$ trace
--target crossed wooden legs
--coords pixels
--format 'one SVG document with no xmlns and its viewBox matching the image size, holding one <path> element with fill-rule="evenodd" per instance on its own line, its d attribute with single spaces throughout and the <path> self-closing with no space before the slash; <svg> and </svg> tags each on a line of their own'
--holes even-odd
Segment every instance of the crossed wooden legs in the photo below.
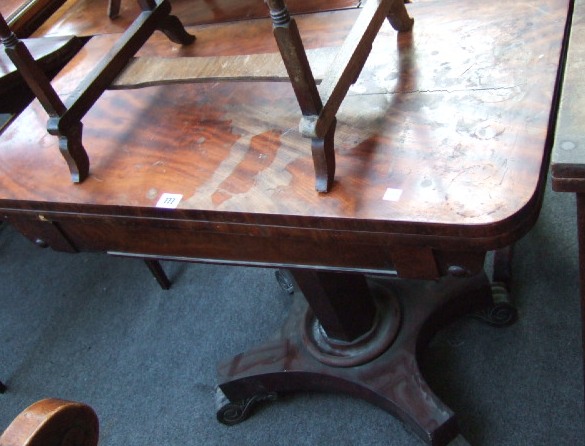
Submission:
<svg viewBox="0 0 585 446">
<path fill-rule="evenodd" d="M 138 0 L 142 12 L 116 43 L 112 50 L 93 72 L 89 74 L 66 100 L 62 101 L 26 47 L 9 28 L 4 18 L 0 15 L 0 37 L 10 58 L 28 85 L 39 100 L 49 115 L 48 132 L 59 137 L 59 148 L 68 165 L 72 181 L 76 183 L 81 182 L 89 175 L 89 160 L 82 143 L 82 119 L 101 95 L 124 68 L 127 63 L 157 29 L 162 31 L 173 42 L 185 45 L 193 42 L 195 37 L 187 33 L 178 19 L 170 14 L 172 8 L 167 0 Z M 109 10 L 118 11 L 120 4 L 120 0 L 112 0 Z"/>
<path fill-rule="evenodd" d="M 311 139 L 311 149 L 315 172 L 315 189 L 320 192 L 328 192 L 333 185 L 335 170 L 334 140 L 336 124 L 336 114 L 351 85 L 356 81 L 370 52 L 372 43 L 385 19 L 399 32 L 410 31 L 414 21 L 409 16 L 404 4 L 404 0 L 371 0 L 366 3 L 326 75 L 319 91 L 307 58 L 301 37 L 295 21 L 290 15 L 284 0 L 265 0 L 273 22 L 273 33 L 286 68 L 303 117 L 300 124 L 301 134 Z M 121 0 L 109 0 L 109 14 L 112 19 L 119 14 Z"/>
<path fill-rule="evenodd" d="M 335 171 L 334 138 L 337 112 L 351 85 L 356 81 L 371 50 L 372 43 L 385 19 L 399 32 L 411 30 L 414 20 L 410 18 L 404 5 L 404 0 L 371 0 L 366 3 L 325 76 L 318 90 L 295 20 L 290 15 L 283 0 L 266 0 L 273 23 L 273 32 L 303 116 L 300 125 L 301 133 L 312 140 L 312 151 L 316 180 L 316 191 L 327 192 L 332 187 Z"/>
</svg>

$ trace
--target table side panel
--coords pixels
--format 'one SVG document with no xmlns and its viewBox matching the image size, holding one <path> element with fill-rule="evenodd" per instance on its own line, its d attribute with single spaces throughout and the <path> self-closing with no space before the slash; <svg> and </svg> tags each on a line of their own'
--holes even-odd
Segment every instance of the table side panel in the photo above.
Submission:
<svg viewBox="0 0 585 446">
<path fill-rule="evenodd" d="M 333 270 L 351 270 L 384 273 L 395 271 L 402 277 L 435 279 L 448 273 L 451 266 L 472 275 L 482 270 L 485 249 L 458 246 L 451 240 L 445 239 L 443 244 L 427 245 L 418 237 L 408 239 L 401 235 L 345 231 L 318 230 L 306 228 L 291 228 L 183 220 L 134 218 L 100 215 L 66 215 L 4 213 L 3 217 L 37 246 L 68 252 L 90 251 L 113 252 L 122 255 L 133 255 L 138 257 L 264 266 L 292 266 Z"/>
</svg>

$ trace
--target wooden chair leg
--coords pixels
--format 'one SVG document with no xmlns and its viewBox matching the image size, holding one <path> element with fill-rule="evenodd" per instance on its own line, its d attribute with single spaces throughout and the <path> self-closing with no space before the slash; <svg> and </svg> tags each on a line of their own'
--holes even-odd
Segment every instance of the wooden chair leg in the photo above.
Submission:
<svg viewBox="0 0 585 446">
<path fill-rule="evenodd" d="M 335 162 L 334 141 L 334 137 L 336 125 L 335 117 L 327 133 L 323 139 L 319 138 L 312 138 L 311 146 L 316 180 L 315 185 L 315 189 L 319 192 L 325 193 L 331 189 L 334 180 L 336 163 Z"/>
<path fill-rule="evenodd" d="M 70 172 L 71 181 L 74 183 L 81 183 L 88 177 L 89 173 L 90 161 L 87 153 L 83 145 L 82 138 L 83 126 L 82 122 L 74 123 L 67 128 L 62 130 L 57 129 L 59 124 L 55 125 L 55 129 L 50 128 L 51 124 L 50 119 L 48 131 L 52 134 L 58 136 L 59 146 L 60 152 L 67 164 Z"/>
<path fill-rule="evenodd" d="M 159 261 L 155 260 L 145 259 L 144 261 L 147 266 L 163 290 L 167 290 L 171 288 L 171 283 L 166 274 Z"/>
<path fill-rule="evenodd" d="M 90 73 L 67 99 L 67 106 L 60 98 L 47 77 L 42 71 L 26 46 L 10 29 L 0 13 L 0 38 L 10 59 L 50 117 L 47 126 L 49 133 L 59 137 L 59 148 L 69 167 L 72 181 L 76 183 L 81 182 L 89 175 L 89 159 L 82 144 L 82 118 L 90 110 L 94 103 L 123 69 L 125 65 L 156 29 L 161 29 L 174 43 L 189 44 L 195 40 L 195 36 L 189 35 L 177 17 L 170 16 L 171 6 L 168 0 L 138 0 L 143 13 L 133 23 L 121 36 L 111 52 L 106 55 L 95 70 Z M 120 0 L 111 0 L 109 12 L 114 13 L 119 10 Z"/>
<path fill-rule="evenodd" d="M 293 89 L 303 116 L 317 118 L 322 111 L 323 105 L 295 20 L 291 18 L 284 0 L 267 0 L 266 2 L 269 8 L 271 17 L 273 21 L 273 33 L 283 60 L 290 78 Z M 315 170 L 316 184 L 316 190 L 320 192 L 328 192 L 333 182 L 335 167 L 334 139 L 335 123 L 334 121 L 329 128 L 327 133 L 322 139 L 319 134 L 312 138 L 311 148 Z"/>
<path fill-rule="evenodd" d="M 296 23 L 289 13 L 284 0 L 265 0 L 273 22 L 273 32 L 298 102 L 302 112 L 302 119 L 299 127 L 303 136 L 312 138 L 311 145 L 316 177 L 316 189 L 320 192 L 328 192 L 332 187 L 335 169 L 334 135 L 335 131 L 335 116 L 352 83 L 355 82 L 371 50 L 372 42 L 386 18 L 397 31 L 409 31 L 413 27 L 414 19 L 410 18 L 404 4 L 404 0 L 372 0 L 367 2 L 339 51 L 331 68 L 327 72 L 318 90 Z"/>
<path fill-rule="evenodd" d="M 391 7 L 389 12 L 387 16 L 388 21 L 395 30 L 399 32 L 404 32 L 409 31 L 413 28 L 414 20 L 409 15 L 404 5 L 405 1 L 400 0 L 396 0 Z"/>
<path fill-rule="evenodd" d="M 166 35 L 171 41 L 175 43 L 184 45 L 188 45 L 192 43 L 196 40 L 195 36 L 188 33 L 179 19 L 176 16 L 170 15 L 163 19 L 158 27 L 158 29 Z"/>
<path fill-rule="evenodd" d="M 99 424 L 97 416 L 91 407 L 84 404 L 54 399 L 45 399 L 33 404 L 19 414 L 0 437 L 0 446 L 61 446 L 66 445 L 89 446 L 98 446 Z"/>
<path fill-rule="evenodd" d="M 109 16 L 111 20 L 119 16 L 120 9 L 121 5 L 121 0 L 111 0 L 109 1 L 108 12 L 108 16 Z"/>
</svg>

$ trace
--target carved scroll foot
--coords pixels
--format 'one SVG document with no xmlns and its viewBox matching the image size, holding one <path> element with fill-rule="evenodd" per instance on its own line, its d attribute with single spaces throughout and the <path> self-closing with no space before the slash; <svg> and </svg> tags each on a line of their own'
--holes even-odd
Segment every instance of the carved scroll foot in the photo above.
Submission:
<svg viewBox="0 0 585 446">
<path fill-rule="evenodd" d="M 219 422 L 229 426 L 237 424 L 246 420 L 251 414 L 255 406 L 261 402 L 274 401 L 277 399 L 277 394 L 273 392 L 257 394 L 243 400 L 233 402 L 228 399 L 220 388 L 216 386 L 216 415 Z"/>
<path fill-rule="evenodd" d="M 89 173 L 89 166 L 90 164 L 88 156 L 83 146 L 82 142 L 83 124 L 79 122 L 64 130 L 59 131 L 54 129 L 50 122 L 49 129 L 49 133 L 59 136 L 59 149 L 69 168 L 72 182 L 76 183 L 80 183 L 86 179 Z"/>
<path fill-rule="evenodd" d="M 387 18 L 390 24 L 395 30 L 399 32 L 403 32 L 410 31 L 412 28 L 415 20 L 411 18 L 408 13 L 403 0 L 396 0 L 391 7 L 389 12 Z"/>
<path fill-rule="evenodd" d="M 501 283 L 496 282 L 492 284 L 492 295 L 493 303 L 490 305 L 476 312 L 472 313 L 472 316 L 485 322 L 493 326 L 500 327 L 504 327 L 513 324 L 518 318 L 518 313 L 516 308 L 511 302 L 509 296 L 509 292 L 506 286 Z"/>
<path fill-rule="evenodd" d="M 280 269 L 275 271 L 275 276 L 278 283 L 281 288 L 287 293 L 292 295 L 295 291 L 295 287 L 294 282 L 288 270 Z"/>
<path fill-rule="evenodd" d="M 170 15 L 165 17 L 161 24 L 157 28 L 162 32 L 173 42 L 178 44 L 187 45 L 192 44 L 197 38 L 193 35 L 188 33 L 179 19 L 176 16 Z"/>
<path fill-rule="evenodd" d="M 492 301 L 490 305 L 471 315 L 493 326 L 500 327 L 508 326 L 514 323 L 518 318 L 517 308 L 513 305 L 509 292 L 512 280 L 512 271 L 513 245 L 495 251 L 493 259 L 493 271 L 491 283 L 492 295 Z"/>
<path fill-rule="evenodd" d="M 312 138 L 311 144 L 312 154 L 316 179 L 316 183 L 315 187 L 318 192 L 329 192 L 333 184 L 335 172 L 335 162 L 334 139 L 336 124 L 335 117 L 324 138 Z"/>
</svg>

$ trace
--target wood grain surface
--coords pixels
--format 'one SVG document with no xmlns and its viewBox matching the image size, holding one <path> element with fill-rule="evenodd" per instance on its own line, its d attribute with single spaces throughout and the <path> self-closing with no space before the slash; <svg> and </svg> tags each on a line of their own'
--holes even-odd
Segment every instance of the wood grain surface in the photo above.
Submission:
<svg viewBox="0 0 585 446">
<path fill-rule="evenodd" d="M 107 15 L 108 5 L 108 0 L 68 0 L 62 8 L 38 31 L 36 35 L 59 35 L 68 34 L 88 36 L 106 33 L 118 33 L 124 31 L 139 13 L 139 8 L 136 0 L 121 0 L 120 16 L 111 21 Z M 268 17 L 268 9 L 263 0 L 202 0 L 198 1 L 188 0 L 171 0 L 173 14 L 177 15 L 185 25 L 194 25 L 241 20 L 247 20 L 262 17 Z M 314 1 L 298 0 L 288 0 L 287 4 L 291 13 L 296 14 L 327 10 L 336 10 L 344 8 L 355 8 L 360 4 L 359 0 L 318 0 Z"/>
<path fill-rule="evenodd" d="M 109 89 L 130 89 L 161 85 L 184 83 L 200 83 L 237 81 L 244 82 L 291 82 L 286 70 L 280 52 L 231 56 L 191 57 L 172 58 L 168 57 L 150 57 L 146 56 L 133 58 L 121 74 L 112 83 Z M 337 52 L 337 48 L 320 48 L 307 51 L 313 75 L 316 81 L 322 80 Z"/>
<path fill-rule="evenodd" d="M 365 232 L 375 242 L 415 236 L 417 245 L 489 248 L 510 243 L 527 231 L 538 215 L 550 142 L 549 126 L 569 0 L 544 0 L 537 9 L 529 0 L 513 2 L 447 1 L 410 4 L 408 10 L 415 19 L 415 31 L 399 36 L 385 23 L 361 75 L 340 108 L 336 138 L 337 164 L 336 182 L 330 194 L 317 194 L 313 188 L 313 171 L 309 143 L 297 132 L 300 114 L 290 85 L 281 83 L 207 84 L 152 87 L 136 91 L 107 91 L 84 119 L 84 141 L 91 161 L 90 176 L 82 185 L 71 185 L 55 139 L 45 132 L 46 115 L 36 102 L 0 137 L 0 198 L 3 209 L 31 209 L 36 214 L 45 212 L 104 213 L 207 222 L 243 223 L 239 231 L 260 234 L 264 225 L 338 231 L 335 236 L 343 238 L 344 231 Z M 179 47 L 160 37 L 152 38 L 140 54 L 172 57 L 248 54 L 276 52 L 269 19 L 192 28 L 198 39 L 191 47 Z M 356 17 L 356 9 L 299 16 L 298 23 L 307 48 L 339 45 Z M 116 39 L 106 35 L 93 38 L 55 82 L 64 97 Z M 155 205 L 164 192 L 183 195 L 177 210 L 159 209 Z"/>
</svg>

